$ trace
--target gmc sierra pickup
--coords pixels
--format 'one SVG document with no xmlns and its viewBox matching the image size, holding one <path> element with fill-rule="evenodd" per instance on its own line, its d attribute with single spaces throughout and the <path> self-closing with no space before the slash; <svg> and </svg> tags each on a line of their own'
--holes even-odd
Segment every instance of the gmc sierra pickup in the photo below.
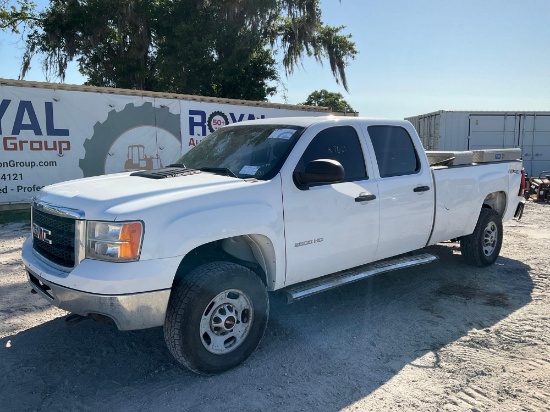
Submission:
<svg viewBox="0 0 550 412">
<path fill-rule="evenodd" d="M 445 240 L 459 239 L 463 257 L 472 265 L 490 266 L 499 256 L 503 233 L 502 222 L 521 214 L 524 199 L 520 194 L 522 162 L 502 155 L 490 162 L 453 165 L 452 158 L 431 165 L 410 122 L 340 117 L 260 119 L 234 124 L 219 129 L 169 167 L 158 170 L 119 173 L 65 182 L 42 188 L 32 203 L 32 235 L 24 244 L 22 254 L 31 287 L 54 305 L 79 315 L 111 318 L 121 331 L 162 326 L 167 345 L 177 361 L 199 374 L 213 374 L 237 366 L 253 352 L 263 335 L 269 317 L 268 292 L 282 291 L 291 301 L 382 272 L 433 262 L 437 257 L 425 252 L 409 253 Z"/>
</svg>

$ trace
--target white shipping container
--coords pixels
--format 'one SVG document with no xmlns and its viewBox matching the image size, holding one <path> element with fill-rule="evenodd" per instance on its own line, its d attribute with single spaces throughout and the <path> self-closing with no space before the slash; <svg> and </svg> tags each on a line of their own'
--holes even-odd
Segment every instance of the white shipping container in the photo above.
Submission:
<svg viewBox="0 0 550 412">
<path fill-rule="evenodd" d="M 530 176 L 537 176 L 544 171 L 550 171 L 550 112 L 485 112 L 463 111 L 439 111 L 411 117 L 405 119 L 411 122 L 417 131 L 426 150 L 439 151 L 520 148 L 525 169 Z"/>
</svg>

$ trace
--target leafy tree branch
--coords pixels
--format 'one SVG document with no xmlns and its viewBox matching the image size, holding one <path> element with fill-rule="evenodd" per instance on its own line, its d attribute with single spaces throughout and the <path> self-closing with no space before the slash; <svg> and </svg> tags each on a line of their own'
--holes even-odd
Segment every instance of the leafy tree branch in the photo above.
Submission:
<svg viewBox="0 0 550 412">
<path fill-rule="evenodd" d="M 45 71 L 64 80 L 68 62 L 76 60 L 89 85 L 183 93 L 258 100 L 265 100 L 276 91 L 275 83 L 281 80 L 275 57 L 281 56 L 285 76 L 291 75 L 304 58 L 315 58 L 319 63 L 328 62 L 337 83 L 348 89 L 345 70 L 357 52 L 349 34 L 342 34 L 344 27 L 332 27 L 323 23 L 318 0 L 51 0 L 49 7 L 38 15 L 34 29 L 28 36 L 27 47 L 22 64 L 21 77 L 25 76 L 34 57 L 40 56 Z"/>
</svg>

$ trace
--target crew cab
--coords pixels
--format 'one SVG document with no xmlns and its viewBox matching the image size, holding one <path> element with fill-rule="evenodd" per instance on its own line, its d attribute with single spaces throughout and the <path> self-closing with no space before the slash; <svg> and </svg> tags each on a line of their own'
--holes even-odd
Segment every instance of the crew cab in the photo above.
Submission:
<svg viewBox="0 0 550 412">
<path fill-rule="evenodd" d="M 267 119 L 237 123 L 219 129 L 169 167 L 159 170 L 126 172 L 59 183 L 42 189 L 32 203 L 32 235 L 24 244 L 22 254 L 31 287 L 54 305 L 79 315 L 111 318 L 121 331 L 163 326 L 167 345 L 176 360 L 198 374 L 213 374 L 232 368 L 247 359 L 262 338 L 269 316 L 269 292 L 280 291 L 291 301 L 379 273 L 435 261 L 438 257 L 421 250 L 427 246 L 453 239 L 460 241 L 462 255 L 468 262 L 481 267 L 491 265 L 499 256 L 503 233 L 502 222 L 521 215 L 524 199 L 521 195 L 522 161 L 501 156 L 496 161 L 455 165 L 449 160 L 431 165 L 410 122 L 341 117 Z"/>
</svg>

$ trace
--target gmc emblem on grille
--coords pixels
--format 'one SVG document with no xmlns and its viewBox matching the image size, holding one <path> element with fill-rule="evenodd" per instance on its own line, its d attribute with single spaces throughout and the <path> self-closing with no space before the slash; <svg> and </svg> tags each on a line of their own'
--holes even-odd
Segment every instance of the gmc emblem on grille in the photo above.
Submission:
<svg viewBox="0 0 550 412">
<path fill-rule="evenodd" d="M 33 223 L 32 228 L 33 236 L 42 241 L 51 245 L 52 244 L 52 240 L 47 237 L 51 235 L 51 231 L 44 228 L 40 226 L 35 223 Z"/>
</svg>

